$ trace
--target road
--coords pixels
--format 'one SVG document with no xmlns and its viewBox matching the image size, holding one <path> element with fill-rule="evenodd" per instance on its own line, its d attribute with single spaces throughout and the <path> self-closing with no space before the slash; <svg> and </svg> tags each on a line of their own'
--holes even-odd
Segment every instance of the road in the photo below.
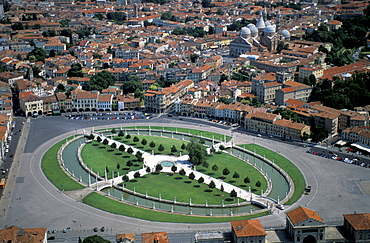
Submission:
<svg viewBox="0 0 370 243">
<path fill-rule="evenodd" d="M 230 223 L 204 224 L 168 223 L 164 222 L 147 221 L 109 213 L 88 206 L 70 198 L 55 188 L 44 176 L 40 167 L 40 162 L 44 153 L 55 143 L 74 134 L 98 128 L 139 125 L 166 126 L 186 127 L 211 131 L 223 134 L 230 135 L 232 128 L 205 120 L 184 118 L 180 121 L 178 117 L 166 118 L 157 118 L 148 120 L 113 121 L 68 120 L 63 117 L 40 117 L 25 123 L 15 158 L 20 163 L 14 163 L 9 184 L 0 203 L 0 219 L 2 227 L 13 225 L 24 227 L 45 227 L 59 230 L 57 239 L 63 238 L 67 242 L 75 242 L 72 238 L 84 235 L 91 235 L 94 227 L 106 227 L 108 231 L 99 233 L 107 236 L 118 233 L 137 233 L 157 231 L 166 231 L 173 240 L 170 242 L 190 242 L 195 232 L 215 230 L 230 230 Z M 234 133 L 236 144 L 255 143 L 280 153 L 295 163 L 303 173 L 308 184 L 312 186 L 312 191 L 309 195 L 305 195 L 291 208 L 301 205 L 316 210 L 329 225 L 341 222 L 343 214 L 356 212 L 369 212 L 370 204 L 370 196 L 365 193 L 358 184 L 359 181 L 369 181 L 370 170 L 365 168 L 335 161 L 305 153 L 307 148 L 297 146 L 263 137 L 258 137 L 247 134 L 241 129 L 235 129 Z M 264 227 L 280 227 L 285 225 L 285 214 L 282 212 L 260 218 Z M 71 227 L 66 234 L 59 233 L 61 229 Z"/>
</svg>

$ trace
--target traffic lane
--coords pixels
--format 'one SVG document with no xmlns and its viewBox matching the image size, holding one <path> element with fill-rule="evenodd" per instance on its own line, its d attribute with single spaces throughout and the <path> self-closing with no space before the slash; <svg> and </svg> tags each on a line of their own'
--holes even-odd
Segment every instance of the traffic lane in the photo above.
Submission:
<svg viewBox="0 0 370 243">
<path fill-rule="evenodd" d="M 347 158 L 351 160 L 356 159 L 361 163 L 370 164 L 370 158 L 369 158 L 365 156 L 357 155 L 353 153 L 346 151 L 346 152 L 338 150 L 325 148 L 319 147 L 314 147 L 307 149 L 312 153 L 316 152 L 324 155 L 318 155 L 316 156 L 326 157 L 336 155 L 341 158 Z M 341 162 L 343 161 L 339 161 L 337 162 Z M 326 158 L 329 159 L 331 158 Z"/>
</svg>

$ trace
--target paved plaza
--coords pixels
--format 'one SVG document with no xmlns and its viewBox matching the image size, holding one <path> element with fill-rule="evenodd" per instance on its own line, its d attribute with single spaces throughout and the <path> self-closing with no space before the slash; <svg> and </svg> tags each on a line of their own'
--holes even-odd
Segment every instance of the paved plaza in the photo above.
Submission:
<svg viewBox="0 0 370 243">
<path fill-rule="evenodd" d="M 94 129 L 110 127 L 141 125 L 162 126 L 173 126 L 198 129 L 230 135 L 233 128 L 211 123 L 204 120 L 198 120 L 192 124 L 190 119 L 177 120 L 179 119 L 160 118 L 138 121 L 82 121 L 68 120 L 62 117 L 36 118 L 30 122 L 26 122 L 14 159 L 13 169 L 9 177 L 9 181 L 0 204 L 0 213 L 1 227 L 16 225 L 22 227 L 46 227 L 50 229 L 61 229 L 69 227 L 73 230 L 86 229 L 104 226 L 113 232 L 127 233 L 131 232 L 136 233 L 156 231 L 164 231 L 175 233 L 208 230 L 230 230 L 230 223 L 198 224 L 168 223 L 142 220 L 113 214 L 96 209 L 82 203 L 76 199 L 76 195 L 71 197 L 55 188 L 45 177 L 40 166 L 40 162 L 44 153 L 57 142 L 70 136 Z M 317 211 L 327 224 L 334 224 L 342 221 L 342 214 L 357 212 L 362 213 L 369 212 L 370 204 L 370 195 L 366 193 L 370 175 L 369 169 L 324 158 L 305 153 L 306 148 L 301 147 L 268 138 L 262 138 L 250 135 L 239 129 L 234 129 L 234 135 L 237 144 L 250 143 L 255 143 L 268 148 L 281 154 L 293 162 L 302 172 L 308 184 L 312 186 L 312 192 L 308 195 L 303 195 L 299 201 L 286 211 L 301 205 Z M 260 218 L 263 227 L 274 227 L 285 225 L 285 215 L 284 211 Z"/>
</svg>

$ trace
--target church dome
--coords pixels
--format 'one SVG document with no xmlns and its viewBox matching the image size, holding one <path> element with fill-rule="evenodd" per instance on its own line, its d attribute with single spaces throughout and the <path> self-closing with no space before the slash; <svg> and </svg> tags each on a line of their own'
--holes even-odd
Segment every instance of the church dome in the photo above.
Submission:
<svg viewBox="0 0 370 243">
<path fill-rule="evenodd" d="M 291 36 L 290 37 L 290 32 L 289 31 L 284 29 L 285 30 L 281 30 L 280 33 L 284 38 L 290 38 Z"/>
<path fill-rule="evenodd" d="M 255 27 L 255 25 L 251 23 L 246 26 L 246 27 L 250 28 Z"/>
<path fill-rule="evenodd" d="M 275 33 L 275 29 L 274 26 L 270 25 L 266 27 L 264 31 L 266 33 Z"/>
<path fill-rule="evenodd" d="M 265 24 L 266 27 L 272 25 L 270 21 L 268 19 L 267 21 L 266 19 Z"/>
<path fill-rule="evenodd" d="M 251 31 L 251 33 L 258 33 L 258 31 L 257 27 L 253 25 L 254 26 L 249 27 L 249 28 Z"/>
<path fill-rule="evenodd" d="M 243 35 L 247 35 L 251 34 L 251 30 L 249 28 L 245 27 L 244 26 L 241 30 L 241 34 Z"/>
<path fill-rule="evenodd" d="M 246 27 L 243 27 L 241 30 L 241 37 L 245 38 L 249 38 L 251 33 L 250 29 Z"/>
</svg>

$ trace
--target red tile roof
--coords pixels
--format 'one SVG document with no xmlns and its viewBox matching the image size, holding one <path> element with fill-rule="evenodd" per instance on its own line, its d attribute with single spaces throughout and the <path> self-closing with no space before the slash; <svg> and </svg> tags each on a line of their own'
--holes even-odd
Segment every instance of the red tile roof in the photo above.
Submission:
<svg viewBox="0 0 370 243">
<path fill-rule="evenodd" d="M 241 237 L 258 236 L 262 236 L 266 235 L 266 233 L 262 225 L 258 219 L 253 219 L 249 220 L 230 221 L 232 227 L 233 231 L 237 237 Z"/>
<path fill-rule="evenodd" d="M 317 212 L 301 206 L 285 214 L 287 215 L 287 216 L 294 225 L 296 225 L 308 219 L 313 219 L 322 223 L 324 223 L 324 222 L 321 217 L 317 214 Z"/>
<path fill-rule="evenodd" d="M 352 225 L 352 227 L 356 230 L 370 230 L 370 213 L 365 213 L 367 214 L 348 214 L 342 216 Z"/>
</svg>

